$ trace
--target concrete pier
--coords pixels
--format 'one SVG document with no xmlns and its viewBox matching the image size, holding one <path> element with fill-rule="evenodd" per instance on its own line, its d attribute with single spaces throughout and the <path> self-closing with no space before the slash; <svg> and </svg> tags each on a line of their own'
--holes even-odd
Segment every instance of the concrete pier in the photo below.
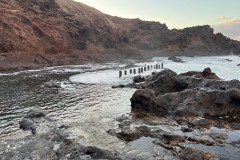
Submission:
<svg viewBox="0 0 240 160">
<path fill-rule="evenodd" d="M 128 74 L 129 71 L 129 74 L 140 74 L 146 71 L 152 70 L 155 69 L 163 69 L 164 65 L 163 63 L 156 63 L 158 64 L 151 65 L 147 65 L 145 64 L 144 66 L 137 68 L 133 68 L 127 69 L 120 71 L 119 72 L 119 78 L 123 77 L 123 76 Z"/>
</svg>

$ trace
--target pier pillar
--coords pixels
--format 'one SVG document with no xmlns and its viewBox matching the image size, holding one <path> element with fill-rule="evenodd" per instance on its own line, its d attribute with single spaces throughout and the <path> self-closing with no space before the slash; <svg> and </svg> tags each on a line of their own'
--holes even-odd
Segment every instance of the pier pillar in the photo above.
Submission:
<svg viewBox="0 0 240 160">
<path fill-rule="evenodd" d="M 161 66 L 162 70 L 164 68 L 164 64 L 162 62 Z"/>
<path fill-rule="evenodd" d="M 138 72 L 140 75 L 141 71 L 141 68 L 138 68 Z"/>
<path fill-rule="evenodd" d="M 136 69 L 133 69 L 133 74 L 136 74 Z"/>
<path fill-rule="evenodd" d="M 150 66 L 147 66 L 147 70 L 150 70 Z"/>
<path fill-rule="evenodd" d="M 144 67 L 144 71 L 146 71 L 146 67 Z"/>
<path fill-rule="evenodd" d="M 122 76 L 122 71 L 119 71 L 119 78 L 123 77 Z"/>
<path fill-rule="evenodd" d="M 130 74 L 132 74 L 132 69 L 130 69 Z"/>
<path fill-rule="evenodd" d="M 143 73 L 143 68 L 141 68 L 141 73 Z"/>
<path fill-rule="evenodd" d="M 126 71 L 125 69 L 124 74 L 127 75 L 127 70 Z"/>
</svg>

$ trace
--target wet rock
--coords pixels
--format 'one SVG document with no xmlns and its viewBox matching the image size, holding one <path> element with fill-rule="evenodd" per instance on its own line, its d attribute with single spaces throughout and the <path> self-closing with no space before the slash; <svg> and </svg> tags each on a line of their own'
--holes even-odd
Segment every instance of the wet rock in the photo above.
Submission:
<svg viewBox="0 0 240 160">
<path fill-rule="evenodd" d="M 239 66 L 240 66 L 240 64 L 236 65 Z"/>
<path fill-rule="evenodd" d="M 114 89 L 119 88 L 125 88 L 127 86 L 125 85 L 115 85 L 111 87 Z"/>
<path fill-rule="evenodd" d="M 213 126 L 214 125 L 214 121 L 209 119 L 202 119 L 198 120 L 188 121 L 188 126 L 189 126 L 196 129 L 207 128 L 209 128 Z"/>
<path fill-rule="evenodd" d="M 29 130 L 33 131 L 32 132 L 32 134 L 36 134 L 36 126 L 35 121 L 36 123 L 40 122 L 43 122 L 41 118 L 43 118 L 49 121 L 50 122 L 54 121 L 49 117 L 47 117 L 45 113 L 43 111 L 36 109 L 31 109 L 24 118 L 20 121 L 19 122 L 20 128 L 24 130 L 24 131 Z"/>
<path fill-rule="evenodd" d="M 174 145 L 177 143 L 181 142 L 185 142 L 187 138 L 187 136 L 185 136 L 177 135 L 173 134 L 166 133 L 162 135 L 163 139 L 167 142 L 164 143 L 169 144 L 173 144 L 171 145 L 175 144 Z"/>
<path fill-rule="evenodd" d="M 124 141 L 128 142 L 139 139 L 140 138 L 143 136 L 141 132 L 136 130 L 131 130 L 130 128 L 126 127 L 120 130 L 122 131 L 119 132 L 114 131 L 116 130 L 108 130 L 107 132 L 111 135 L 115 136 Z"/>
<path fill-rule="evenodd" d="M 120 88 L 132 88 L 141 89 L 142 87 L 142 85 L 140 84 L 131 83 L 126 85 L 120 84 L 122 85 L 116 85 L 112 86 L 113 89 Z"/>
<path fill-rule="evenodd" d="M 188 141 L 194 142 L 209 146 L 212 146 L 216 143 L 213 141 L 211 141 L 207 139 L 203 139 L 198 137 L 188 137 L 188 139 L 187 137 Z"/>
<path fill-rule="evenodd" d="M 44 118 L 46 115 L 43 111 L 35 109 L 31 109 L 27 114 L 25 117 L 26 118 Z"/>
<path fill-rule="evenodd" d="M 177 80 L 176 76 L 178 75 L 176 73 L 168 69 L 166 69 L 161 72 L 158 73 L 147 80 L 147 85 L 146 83 L 145 88 L 148 88 L 154 90 L 155 94 L 156 95 L 168 93 L 173 92 L 175 92 L 182 89 L 179 89 Z"/>
<path fill-rule="evenodd" d="M 36 127 L 34 123 L 31 119 L 24 119 L 19 122 L 20 128 L 21 129 L 25 131 L 30 130 L 32 131 L 32 134 L 36 134 Z"/>
<path fill-rule="evenodd" d="M 228 134 L 226 133 L 210 133 L 209 135 L 212 139 L 216 140 L 219 139 L 226 140 L 228 138 Z"/>
<path fill-rule="evenodd" d="M 214 73 L 212 73 L 210 68 L 205 68 L 203 71 L 203 72 L 190 71 L 185 73 L 180 74 L 179 76 L 193 76 L 197 78 L 202 78 L 209 79 L 220 80 L 220 78 Z"/>
<path fill-rule="evenodd" d="M 127 142 L 128 142 L 139 139 L 140 138 L 144 136 L 146 137 L 151 136 L 150 128 L 149 128 L 146 126 L 139 126 L 141 127 L 137 127 L 132 129 L 129 127 L 125 127 L 120 129 L 122 130 L 119 132 L 112 129 L 108 130 L 107 132 L 112 135 L 118 137 L 118 138 Z"/>
<path fill-rule="evenodd" d="M 43 87 L 46 88 L 61 88 L 60 82 L 52 80 L 51 81 L 44 83 Z"/>
<path fill-rule="evenodd" d="M 170 56 L 168 59 L 168 60 L 172 60 L 173 62 L 177 62 L 181 63 L 185 62 L 180 58 L 178 58 L 174 56 Z"/>
<path fill-rule="evenodd" d="M 144 82 L 145 81 L 145 77 L 144 77 L 140 75 L 139 76 L 135 76 L 133 79 L 133 82 L 136 83 Z"/>
<path fill-rule="evenodd" d="M 232 60 L 228 59 L 224 59 L 227 60 L 225 61 L 232 62 Z"/>
<path fill-rule="evenodd" d="M 102 159 L 110 159 L 108 160 L 114 159 L 112 160 L 117 159 L 117 157 L 116 153 L 111 152 L 106 150 L 102 150 L 96 147 L 90 146 L 89 147 L 85 147 L 83 150 L 84 153 L 91 156 L 92 158 L 97 159 L 101 158 Z"/>
<path fill-rule="evenodd" d="M 157 74 L 157 72 L 152 72 L 151 75 L 153 76 Z"/>
<path fill-rule="evenodd" d="M 69 159 L 79 159 L 89 157 L 87 158 L 94 159 L 107 159 L 112 160 L 119 159 L 117 153 L 105 150 L 103 150 L 99 148 L 92 146 L 85 147 L 79 144 L 72 142 L 68 142 L 70 143 L 62 143 L 58 150 L 57 149 L 56 154 L 58 159 L 62 159 L 68 155 L 69 155 Z"/>
<path fill-rule="evenodd" d="M 131 100 L 131 105 L 133 113 L 134 112 L 143 112 L 156 113 L 164 115 L 165 113 L 165 112 L 161 106 L 158 106 L 156 99 L 156 98 L 153 91 L 149 89 L 145 89 L 143 90 L 137 90 L 134 94 L 130 100 Z"/>
<path fill-rule="evenodd" d="M 180 156 L 180 159 L 183 160 L 213 160 L 217 159 L 217 156 L 214 155 L 210 153 L 201 151 L 191 148 L 185 148 Z"/>
<path fill-rule="evenodd" d="M 183 127 L 181 128 L 182 132 L 191 132 L 195 131 L 191 128 Z"/>
<path fill-rule="evenodd" d="M 240 111 L 240 108 L 236 106 L 240 105 L 240 82 L 236 80 L 232 81 L 220 81 L 216 80 L 215 74 L 211 72 L 210 68 L 206 68 L 201 74 L 202 76 L 201 78 L 197 78 L 193 76 L 188 76 L 188 73 L 186 74 L 177 75 L 176 73 L 170 70 L 165 70 L 147 79 L 145 84 L 143 84 L 145 89 L 141 90 L 137 90 L 133 95 L 131 99 L 131 106 L 133 112 L 143 112 L 160 116 L 167 116 L 172 115 L 175 119 L 183 117 L 192 117 L 217 116 Z"/>
</svg>

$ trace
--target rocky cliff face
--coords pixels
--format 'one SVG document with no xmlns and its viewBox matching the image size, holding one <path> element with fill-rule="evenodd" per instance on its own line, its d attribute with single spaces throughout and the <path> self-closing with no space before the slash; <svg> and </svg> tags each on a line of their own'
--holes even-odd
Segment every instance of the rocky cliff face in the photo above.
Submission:
<svg viewBox="0 0 240 160">
<path fill-rule="evenodd" d="M 233 51 L 236 55 L 240 53 L 240 42 L 229 39 L 221 34 L 214 34 L 210 26 L 201 26 L 179 30 L 169 30 L 166 25 L 158 22 L 152 22 L 142 21 L 138 19 L 125 19 L 104 14 L 95 9 L 80 3 L 69 0 L 0 0 L 0 54 L 0 70 L 12 68 L 13 69 L 20 67 L 31 68 L 40 66 L 82 63 L 89 60 L 99 60 L 129 57 L 134 57 L 143 56 L 140 51 L 162 55 L 190 55 L 203 54 L 207 55 L 213 52 L 219 54 L 228 54 Z"/>
</svg>

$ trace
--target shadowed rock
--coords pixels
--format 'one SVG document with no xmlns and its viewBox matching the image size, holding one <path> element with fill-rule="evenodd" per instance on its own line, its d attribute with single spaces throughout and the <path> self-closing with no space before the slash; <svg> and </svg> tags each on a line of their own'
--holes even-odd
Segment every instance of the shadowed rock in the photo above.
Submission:
<svg viewBox="0 0 240 160">
<path fill-rule="evenodd" d="M 177 62 L 181 63 L 185 62 L 183 60 L 174 56 L 170 56 L 168 59 L 168 60 L 172 60 L 173 62 Z"/>
<path fill-rule="evenodd" d="M 214 155 L 210 153 L 196 150 L 197 149 L 190 148 L 186 148 L 186 150 L 185 148 L 180 156 L 180 159 L 183 160 L 213 160 L 217 159 L 217 156 Z"/>
<path fill-rule="evenodd" d="M 190 72 L 178 75 L 174 72 L 170 70 L 165 70 L 157 74 L 146 80 L 146 84 L 143 84 L 146 89 L 138 90 L 134 93 L 131 99 L 131 106 L 133 112 L 144 112 L 153 114 L 161 116 L 165 116 L 172 115 L 176 117 L 184 117 L 203 116 L 207 115 L 214 116 L 233 113 L 234 112 L 240 112 L 240 82 L 236 80 L 228 81 L 219 81 L 217 76 L 213 73 L 212 73 L 210 68 L 206 68 L 203 72 Z M 196 78 L 196 75 L 201 76 Z"/>
<path fill-rule="evenodd" d="M 31 119 L 24 119 L 19 122 L 20 128 L 21 129 L 25 131 L 30 130 L 32 131 L 32 134 L 36 134 L 36 127 L 34 123 Z"/>
<path fill-rule="evenodd" d="M 46 114 L 42 111 L 34 109 L 31 109 L 27 114 L 25 117 L 26 118 L 41 118 L 46 116 Z"/>
</svg>

